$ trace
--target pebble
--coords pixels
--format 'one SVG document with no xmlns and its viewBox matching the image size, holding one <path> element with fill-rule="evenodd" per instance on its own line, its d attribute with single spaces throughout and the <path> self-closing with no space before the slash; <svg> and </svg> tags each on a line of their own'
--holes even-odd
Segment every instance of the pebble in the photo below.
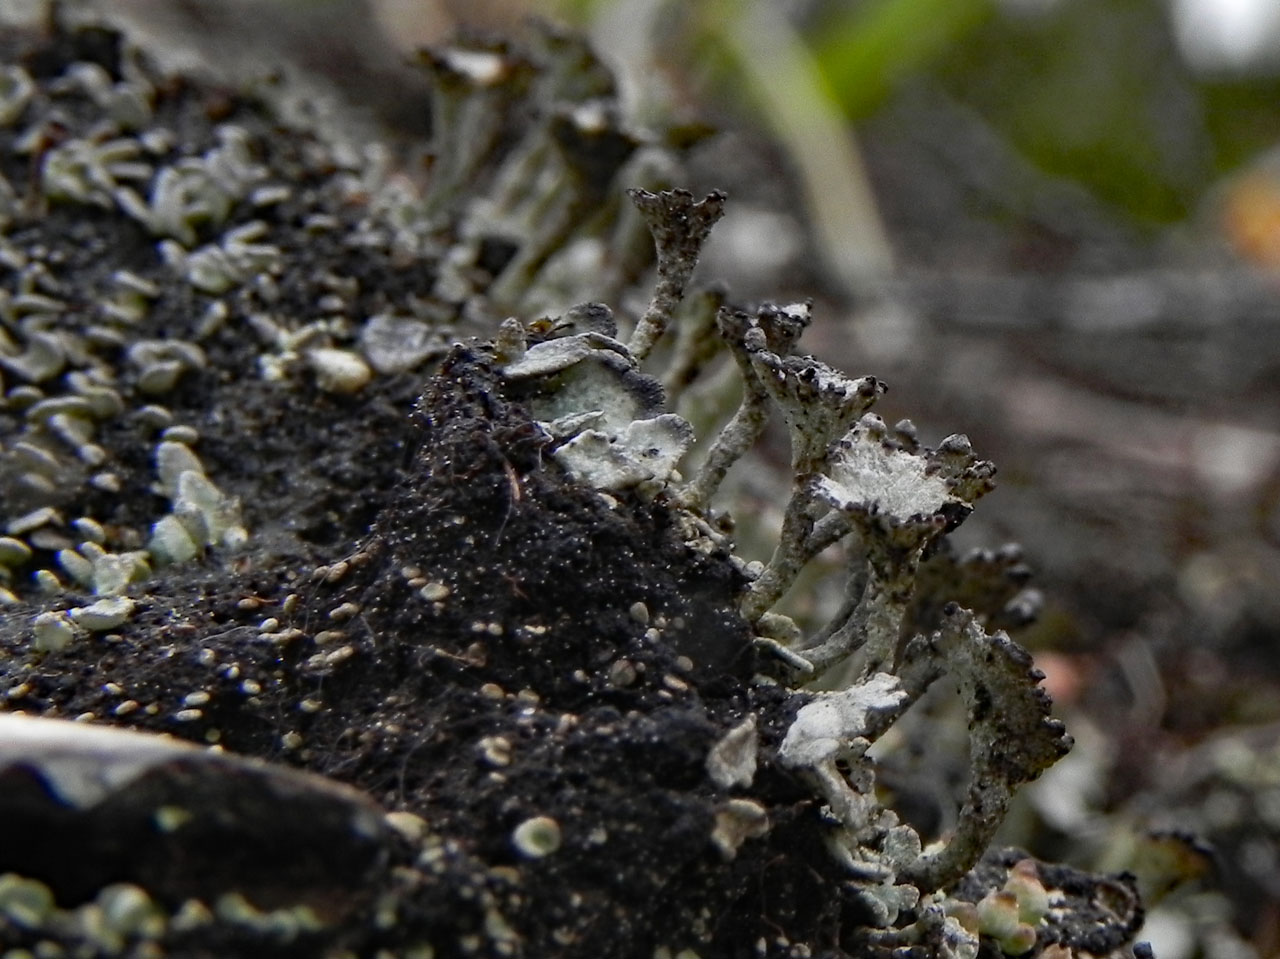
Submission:
<svg viewBox="0 0 1280 959">
<path fill-rule="evenodd" d="M 561 828 L 556 820 L 547 816 L 537 816 L 522 821 L 513 831 L 511 839 L 513 847 L 523 856 L 533 859 L 542 858 L 558 850 L 562 841 Z"/>
<path fill-rule="evenodd" d="M 437 602 L 445 599 L 450 595 L 451 591 L 447 585 L 439 582 L 429 582 L 422 586 L 419 592 L 422 597 L 428 601 Z"/>
<path fill-rule="evenodd" d="M 371 380 L 373 372 L 367 363 L 356 353 L 340 349 L 323 347 L 310 350 L 306 355 L 308 362 L 315 373 L 317 386 L 323 391 L 340 394 L 349 394 L 357 392 Z"/>
<path fill-rule="evenodd" d="M 102 632 L 116 628 L 128 620 L 134 612 L 136 605 L 132 599 L 122 596 L 105 597 L 88 606 L 73 608 L 70 612 L 71 619 L 78 625 L 92 632 Z"/>
</svg>

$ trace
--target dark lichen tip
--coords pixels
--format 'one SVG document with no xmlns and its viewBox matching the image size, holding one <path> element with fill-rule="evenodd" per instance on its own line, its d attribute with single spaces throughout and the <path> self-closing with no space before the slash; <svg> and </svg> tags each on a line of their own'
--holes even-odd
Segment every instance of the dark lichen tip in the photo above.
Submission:
<svg viewBox="0 0 1280 959">
<path fill-rule="evenodd" d="M 677 189 L 654 192 L 640 188 L 632 188 L 625 191 L 645 218 L 654 234 L 660 251 L 666 250 L 670 256 L 696 257 L 712 228 L 724 214 L 728 194 L 715 189 L 699 200 L 695 200 L 693 194 L 687 190 Z"/>
</svg>

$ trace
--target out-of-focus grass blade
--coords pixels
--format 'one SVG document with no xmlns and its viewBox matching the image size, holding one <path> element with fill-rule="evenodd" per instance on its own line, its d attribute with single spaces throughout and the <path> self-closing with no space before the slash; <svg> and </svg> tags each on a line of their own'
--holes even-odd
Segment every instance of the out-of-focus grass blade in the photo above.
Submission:
<svg viewBox="0 0 1280 959">
<path fill-rule="evenodd" d="M 813 37 L 814 57 L 847 118 L 857 120 L 879 105 L 899 79 L 928 65 L 953 45 L 989 19 L 996 11 L 994 0 L 875 0 L 851 5 L 848 11 L 816 31 Z"/>
</svg>

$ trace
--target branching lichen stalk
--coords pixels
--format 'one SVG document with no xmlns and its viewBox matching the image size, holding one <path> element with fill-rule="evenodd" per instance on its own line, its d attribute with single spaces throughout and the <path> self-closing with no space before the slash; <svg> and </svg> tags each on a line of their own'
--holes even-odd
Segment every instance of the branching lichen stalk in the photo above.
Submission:
<svg viewBox="0 0 1280 959">
<path fill-rule="evenodd" d="M 837 511 L 832 511 L 817 521 L 804 545 L 804 551 L 811 556 L 816 556 L 845 537 L 854 530 L 854 525 L 848 517 Z"/>
<path fill-rule="evenodd" d="M 749 588 L 741 607 L 742 615 L 750 622 L 755 622 L 787 592 L 804 566 L 812 557 L 804 552 L 803 546 L 812 531 L 814 523 L 812 512 L 814 505 L 812 494 L 805 489 L 810 483 L 801 477 L 785 511 L 778 544 L 765 570 Z"/>
<path fill-rule="evenodd" d="M 1049 699 L 1036 683 L 1044 676 L 1032 667 L 1030 656 L 1001 632 L 988 636 L 971 612 L 953 607 L 935 642 L 950 671 L 958 677 L 969 713 L 970 767 L 968 793 L 951 838 L 942 848 L 922 854 L 904 873 L 904 878 L 924 889 L 943 888 L 959 879 L 978 861 L 999 828 L 1017 786 L 1034 779 L 1066 753 L 1072 744 L 1061 723 L 1048 717 Z"/>
<path fill-rule="evenodd" d="M 726 194 L 715 190 L 697 203 L 688 191 L 676 190 L 653 193 L 646 190 L 632 189 L 627 192 L 649 226 L 655 240 L 657 255 L 657 280 L 651 301 L 627 345 L 639 361 L 644 359 L 669 326 L 695 268 L 702 246 L 714 225 L 723 214 Z"/>
<path fill-rule="evenodd" d="M 783 309 L 766 303 L 754 317 L 737 310 L 722 308 L 716 313 L 716 327 L 734 359 L 743 380 L 743 396 L 737 411 L 716 437 L 708 454 L 697 475 L 681 492 L 680 501 L 685 508 L 695 511 L 705 510 L 731 467 L 757 442 L 767 423 L 769 410 L 769 394 L 757 373 L 747 341 L 754 330 L 757 337 L 762 333 L 768 348 L 780 356 L 787 356 L 810 320 L 808 303 Z"/>
<path fill-rule="evenodd" d="M 697 512 L 705 511 L 729 470 L 754 444 L 768 423 L 768 397 L 760 387 L 747 383 L 742 401 L 733 416 L 717 436 L 696 476 L 680 493 L 680 503 L 687 509 Z"/>
</svg>

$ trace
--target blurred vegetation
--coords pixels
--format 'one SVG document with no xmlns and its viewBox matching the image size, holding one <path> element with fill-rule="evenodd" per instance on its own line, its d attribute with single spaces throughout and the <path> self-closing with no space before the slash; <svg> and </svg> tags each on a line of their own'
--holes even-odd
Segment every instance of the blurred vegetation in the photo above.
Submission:
<svg viewBox="0 0 1280 959">
<path fill-rule="evenodd" d="M 738 26 L 759 17 L 761 8 L 786 11 L 820 82 L 792 87 L 793 102 L 818 93 L 853 126 L 868 119 L 904 88 L 925 83 L 979 114 L 1018 151 L 1047 174 L 1076 181 L 1136 222 L 1157 225 L 1179 221 L 1194 211 L 1220 179 L 1280 141 L 1280 73 L 1271 65 L 1246 64 L 1209 74 L 1195 71 L 1175 38 L 1173 0 L 848 0 L 784 4 L 771 0 L 712 0 L 696 4 L 639 0 L 563 0 L 549 5 L 554 14 L 582 23 L 627 21 L 629 8 L 662 31 L 654 46 L 719 96 L 739 97 L 759 85 L 741 82 L 750 69 L 734 39 Z M 775 66 L 766 62 L 755 67 L 766 74 Z"/>
</svg>

